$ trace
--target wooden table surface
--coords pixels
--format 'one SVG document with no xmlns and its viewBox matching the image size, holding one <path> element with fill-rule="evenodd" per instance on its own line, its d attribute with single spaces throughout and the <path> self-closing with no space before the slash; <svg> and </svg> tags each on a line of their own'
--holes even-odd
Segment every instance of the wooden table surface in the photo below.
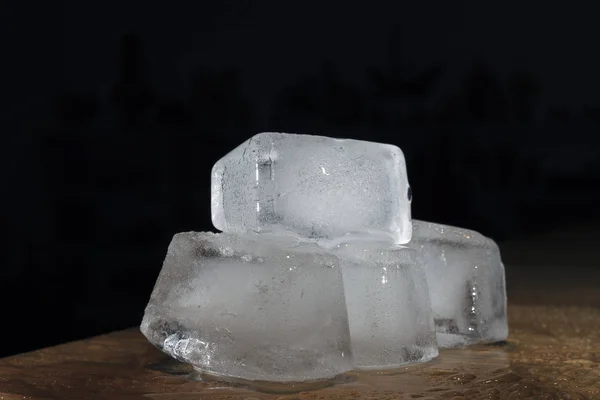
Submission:
<svg viewBox="0 0 600 400">
<path fill-rule="evenodd" d="M 600 268 L 596 265 L 571 265 L 567 267 L 537 268 L 518 266 L 511 251 L 518 255 L 520 246 L 506 246 L 510 336 L 506 343 L 455 350 L 442 350 L 439 358 L 429 363 L 412 366 L 387 374 L 348 374 L 342 383 L 328 388 L 291 394 L 272 394 L 211 382 L 201 382 L 191 379 L 189 366 L 174 361 L 150 345 L 136 328 L 6 358 L 0 360 L 0 400 L 33 399 L 154 399 L 158 400 L 241 399 L 450 399 L 600 399 Z"/>
</svg>

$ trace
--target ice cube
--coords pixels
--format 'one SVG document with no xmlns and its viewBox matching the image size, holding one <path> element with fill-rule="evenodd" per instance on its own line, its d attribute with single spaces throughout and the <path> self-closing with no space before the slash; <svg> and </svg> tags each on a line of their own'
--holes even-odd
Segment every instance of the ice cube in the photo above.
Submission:
<svg viewBox="0 0 600 400">
<path fill-rule="evenodd" d="M 504 267 L 501 261 L 499 248 L 494 241 L 472 230 L 416 220 L 413 220 L 413 237 L 409 246 L 420 251 L 425 263 L 425 270 L 429 287 L 439 347 L 453 347 L 471 344 L 505 340 L 508 334 L 506 311 L 506 296 Z"/>
<path fill-rule="evenodd" d="M 141 330 L 150 342 L 174 358 L 193 365 L 199 372 L 213 376 L 235 378 L 251 381 L 300 382 L 328 379 L 350 370 L 352 366 L 351 346 L 341 271 L 336 257 L 319 248 L 316 244 L 302 243 L 293 238 L 251 234 L 245 235 L 188 232 L 175 235 L 170 245 L 162 268 L 144 315 Z"/>
<path fill-rule="evenodd" d="M 334 243 L 321 243 L 340 258 L 344 282 L 355 368 L 369 370 L 394 368 L 404 364 L 428 361 L 438 355 L 433 317 L 427 284 L 421 260 L 417 251 L 371 235 L 346 235 Z"/>
<path fill-rule="evenodd" d="M 212 221 L 216 228 L 225 232 L 270 231 L 281 229 L 291 230 L 307 238 L 334 238 L 349 232 L 388 233 L 397 244 L 409 242 L 412 232 L 410 221 L 410 190 L 407 177 L 404 155 L 398 147 L 388 144 L 301 134 L 269 133 L 260 133 L 246 141 L 226 155 L 213 166 L 211 190 Z"/>
</svg>

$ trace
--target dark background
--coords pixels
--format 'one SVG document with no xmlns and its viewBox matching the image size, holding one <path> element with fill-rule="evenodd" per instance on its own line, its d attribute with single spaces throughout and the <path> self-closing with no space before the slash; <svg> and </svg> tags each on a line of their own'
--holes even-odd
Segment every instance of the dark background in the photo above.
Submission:
<svg viewBox="0 0 600 400">
<path fill-rule="evenodd" d="M 600 93 L 597 9 L 593 2 L 561 3 L 505 1 L 493 7 L 474 2 L 380 2 L 211 0 L 195 2 L 3 2 L 0 13 L 2 54 L 0 173 L 2 177 L 0 263 L 0 357 L 139 324 L 171 237 L 175 232 L 210 230 L 210 168 L 217 159 L 254 134 L 263 131 L 310 133 L 392 143 L 404 149 L 413 193 L 413 217 L 475 229 L 501 242 L 594 218 L 600 195 Z"/>
</svg>

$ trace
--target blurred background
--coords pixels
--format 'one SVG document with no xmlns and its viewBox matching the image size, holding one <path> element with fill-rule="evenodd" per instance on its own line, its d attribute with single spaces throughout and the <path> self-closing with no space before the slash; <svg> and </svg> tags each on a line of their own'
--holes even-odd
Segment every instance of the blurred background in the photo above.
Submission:
<svg viewBox="0 0 600 400">
<path fill-rule="evenodd" d="M 553 237 L 540 245 L 569 265 L 580 249 L 561 250 L 566 243 L 589 244 L 589 255 L 578 264 L 589 270 L 599 271 L 594 250 L 600 177 L 600 61 L 596 49 L 600 28 L 596 20 L 598 8 L 593 2 L 549 3 L 507 0 L 494 6 L 470 1 L 454 2 L 215 0 L 193 2 L 81 1 L 28 2 L 11 0 L 1 3 L 0 22 L 2 51 L 0 177 L 3 187 L 0 198 L 0 309 L 2 313 L 0 357 L 138 325 L 170 240 L 176 232 L 210 230 L 210 169 L 215 161 L 254 134 L 263 131 L 308 133 L 392 143 L 403 149 L 414 194 L 413 217 L 475 229 L 501 243 L 516 243 L 527 237 Z M 516 245 L 506 251 L 508 259 L 526 256 L 531 247 Z M 542 269 L 532 256 L 519 273 L 537 274 Z"/>
</svg>

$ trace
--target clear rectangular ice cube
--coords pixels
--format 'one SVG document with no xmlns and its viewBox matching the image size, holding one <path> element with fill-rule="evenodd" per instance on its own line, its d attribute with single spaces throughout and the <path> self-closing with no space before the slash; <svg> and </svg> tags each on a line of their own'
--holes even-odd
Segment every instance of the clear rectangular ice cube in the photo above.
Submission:
<svg viewBox="0 0 600 400">
<path fill-rule="evenodd" d="M 430 360 L 438 355 L 436 336 L 427 283 L 420 257 L 416 250 L 368 235 L 347 235 L 335 243 L 323 244 L 339 257 L 343 274 L 355 368 L 370 370 L 390 369 L 409 363 L 424 362 Z"/>
<path fill-rule="evenodd" d="M 175 235 L 169 247 L 167 255 L 144 315 L 141 330 L 151 343 L 178 360 L 191 364 L 201 373 L 219 377 L 236 378 L 249 381 L 300 382 L 328 379 L 352 369 L 351 346 L 341 271 L 336 257 L 319 248 L 316 244 L 303 244 L 292 238 L 253 234 L 243 235 L 188 232 Z"/>
<path fill-rule="evenodd" d="M 421 252 L 424 262 L 434 315 L 439 347 L 453 347 L 471 344 L 506 340 L 508 333 L 506 310 L 506 295 L 504 266 L 501 261 L 499 248 L 494 241 L 472 230 L 416 220 L 413 220 L 413 236 L 409 246 Z"/>
<path fill-rule="evenodd" d="M 409 242 L 412 232 L 410 221 L 410 190 L 407 177 L 404 155 L 398 147 L 387 144 L 347 139 L 337 139 L 314 135 L 275 133 L 260 133 L 246 141 L 219 160 L 213 167 L 211 189 L 212 220 L 215 227 L 224 232 L 268 231 L 281 229 L 293 231 L 307 238 L 334 238 L 349 232 L 388 233 L 397 244 Z"/>
</svg>

